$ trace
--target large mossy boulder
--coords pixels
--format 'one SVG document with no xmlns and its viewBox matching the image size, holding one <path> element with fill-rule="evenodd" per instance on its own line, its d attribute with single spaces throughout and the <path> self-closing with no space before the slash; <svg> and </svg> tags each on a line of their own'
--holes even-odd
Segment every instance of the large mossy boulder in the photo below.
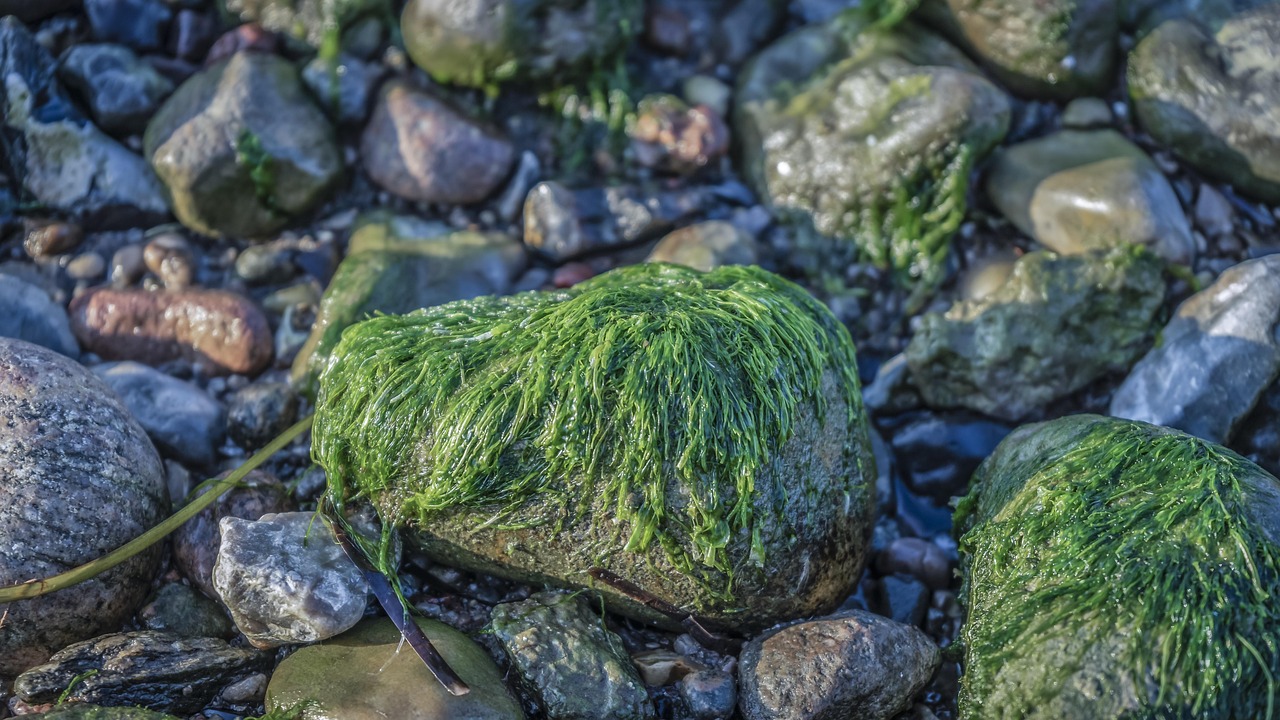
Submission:
<svg viewBox="0 0 1280 720">
<path fill-rule="evenodd" d="M 1024 427 L 1011 434 L 976 472 L 970 494 L 960 502 L 956 517 L 965 582 L 962 594 L 969 616 L 961 635 L 966 655 L 959 703 L 961 719 L 1022 718 L 1029 720 L 1118 720 L 1122 718 L 1269 718 L 1280 666 L 1280 529 L 1280 481 L 1233 452 L 1180 432 L 1139 422 L 1080 415 Z"/>
<path fill-rule="evenodd" d="M 845 597 L 862 568 L 872 522 L 874 469 L 851 339 L 827 309 L 798 286 L 756 267 L 729 266 L 707 273 L 655 262 L 618 269 L 566 290 L 464 300 L 405 315 L 374 318 L 347 329 L 320 379 L 312 456 L 327 469 L 335 502 L 357 495 L 371 498 L 388 526 L 408 526 L 419 545 L 438 561 L 536 584 L 592 586 L 589 570 L 604 569 L 657 597 L 716 622 L 751 629 L 831 610 Z M 619 612 L 649 620 L 670 621 L 607 586 L 598 589 Z"/>
<path fill-rule="evenodd" d="M 469 3 L 452 0 L 408 0 L 400 21 L 406 49 L 413 62 L 438 81 L 475 87 L 494 87 L 499 82 L 512 79 L 555 80 L 598 68 L 605 59 L 620 51 L 642 27 L 642 0 L 477 0 Z"/>
<path fill-rule="evenodd" d="M 1010 114 L 1009 100 L 1000 89 L 982 77 L 962 53 L 935 35 L 906 21 L 889 30 L 858 13 L 847 13 L 824 25 L 807 27 L 787 35 L 760 53 L 741 73 L 735 110 L 740 162 L 744 176 L 780 215 L 829 237 L 851 242 L 863 258 L 898 271 L 904 277 L 937 282 L 950 238 L 964 217 L 970 168 L 1006 133 Z"/>
</svg>

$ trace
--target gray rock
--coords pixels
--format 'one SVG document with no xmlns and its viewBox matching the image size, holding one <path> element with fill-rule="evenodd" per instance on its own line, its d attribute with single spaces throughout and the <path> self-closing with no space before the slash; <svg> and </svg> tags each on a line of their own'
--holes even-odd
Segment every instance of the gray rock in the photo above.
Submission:
<svg viewBox="0 0 1280 720">
<path fill-rule="evenodd" d="M 302 73 L 303 81 L 322 108 L 340 124 L 357 125 L 364 122 L 369 114 L 372 96 L 389 68 L 379 63 L 365 61 L 344 52 L 331 60 L 318 56 L 306 65 Z"/>
<path fill-rule="evenodd" d="M 185 225 L 203 234 L 219 236 L 262 237 L 281 229 L 296 216 L 314 208 L 343 178 L 343 161 L 330 123 L 307 95 L 292 64 L 271 54 L 243 51 L 200 72 L 184 82 L 151 120 L 144 138 L 145 154 L 167 187 L 174 213 Z"/>
<path fill-rule="evenodd" d="M 904 483 L 915 493 L 945 503 L 953 496 L 963 494 L 974 470 L 1012 429 L 1009 425 L 955 413 L 945 415 L 928 412 L 915 412 L 893 418 L 891 445 L 901 466 Z M 944 579 L 938 586 L 944 589 L 949 583 Z"/>
<path fill-rule="evenodd" d="M 162 187 L 142 159 L 106 135 L 80 115 L 56 81 L 54 61 L 20 21 L 12 17 L 0 20 L 0 76 L 5 78 L 0 116 L 7 128 L 0 142 L 5 152 L 10 176 L 28 197 L 49 208 L 76 215 L 95 227 L 144 224 L 162 220 L 167 214 Z"/>
<path fill-rule="evenodd" d="M 1105 100 L 1095 97 L 1082 97 L 1071 101 L 1064 110 L 1061 119 L 1063 127 L 1068 129 L 1085 130 L 1103 128 L 1110 126 L 1114 119 L 1111 109 Z"/>
<path fill-rule="evenodd" d="M 939 282 L 949 239 L 964 217 L 965 203 L 962 191 L 972 164 L 998 143 L 1008 128 L 1010 109 L 1007 96 L 977 72 L 963 54 L 938 37 L 908 22 L 889 30 L 868 26 L 857 13 L 790 33 L 764 50 L 742 71 L 736 96 L 735 127 L 743 176 L 781 218 L 812 226 L 822 235 L 842 241 L 827 250 L 853 251 L 881 267 L 893 267 L 905 281 L 924 279 L 925 287 Z"/>
<path fill-rule="evenodd" d="M 683 265 L 706 272 L 722 265 L 752 265 L 757 263 L 759 254 L 757 241 L 744 231 L 727 222 L 721 221 L 708 221 L 688 226 L 672 232 L 662 238 L 647 257 L 648 262 L 668 262 Z"/>
<path fill-rule="evenodd" d="M 67 313 L 61 306 L 53 302 L 45 291 L 11 275 L 0 274 L 0 307 L 4 308 L 4 313 L 0 315 L 0 337 L 15 338 L 46 347 L 72 358 L 79 357 L 79 346 L 71 332 Z"/>
<path fill-rule="evenodd" d="M 655 717 L 645 687 L 620 638 L 605 627 L 604 620 L 576 595 L 543 592 L 521 602 L 498 604 L 493 611 L 492 625 L 495 635 L 520 678 L 524 690 L 551 720 L 632 720 Z"/>
<path fill-rule="evenodd" d="M 234 636 L 234 627 L 219 604 L 203 595 L 193 587 L 174 581 L 161 586 L 137 615 L 144 629 L 160 632 L 166 632 L 189 638 L 211 637 L 228 638 Z"/>
<path fill-rule="evenodd" d="M 281 513 L 293 510 L 295 506 L 288 492 L 273 475 L 256 470 L 247 475 L 237 488 L 227 491 L 216 501 L 178 528 L 172 538 L 174 563 L 187 579 L 207 596 L 216 599 L 218 595 L 213 585 L 213 571 L 221 541 L 220 520 L 225 517 L 234 517 L 254 522 L 268 513 Z M 209 491 L 207 487 L 196 492 L 197 496 Z"/>
<path fill-rule="evenodd" d="M 363 18 L 389 12 L 388 2 L 383 0 L 226 0 L 224 4 L 226 12 L 246 23 L 256 23 L 268 30 L 301 40 L 319 49 L 327 42 L 336 44 L 341 32 Z"/>
<path fill-rule="evenodd" d="M 1119 19 L 1115 0 L 1045 0 L 1038 2 L 1015 0 L 925 0 L 919 13 L 978 57 L 997 79 L 1018 94 L 1055 98 L 1067 98 L 1089 93 L 1103 93 L 1111 86 L 1118 53 Z"/>
<path fill-rule="evenodd" d="M 1161 262 L 1150 253 L 1133 246 L 1082 255 L 1059 256 L 1043 251 L 1026 254 L 1017 262 L 1008 281 L 995 292 L 978 300 L 957 302 L 945 313 L 927 313 L 905 351 L 913 382 L 929 405 L 936 407 L 966 407 L 1001 419 L 1017 420 L 1055 400 L 1077 390 L 1106 373 L 1129 367 L 1149 345 L 1155 317 L 1165 293 Z"/>
<path fill-rule="evenodd" d="M 641 188 L 625 186 L 571 190 L 556 181 L 539 182 L 529 193 L 524 204 L 524 243 L 554 262 L 560 263 L 597 251 L 629 245 L 654 238 L 703 211 L 708 198 L 700 188 L 668 192 L 648 192 Z"/>
<path fill-rule="evenodd" d="M 826 618 L 798 623 L 767 632 L 746 644 L 740 659 L 740 709 L 747 720 L 886 720 L 909 707 L 912 698 L 929 680 L 940 661 L 939 649 L 921 630 L 863 611 L 854 610 Z"/>
<path fill-rule="evenodd" d="M 235 442 L 247 450 L 255 450 L 267 444 L 296 421 L 299 398 L 287 382 L 261 382 L 249 385 L 236 392 L 229 400 L 227 422 L 228 433 Z"/>
<path fill-rule="evenodd" d="M 875 562 L 875 567 L 878 572 L 887 576 L 902 573 L 912 576 L 924 582 L 931 588 L 937 590 L 947 589 L 951 585 L 952 577 L 951 563 L 942 549 L 934 543 L 921 538 L 903 537 L 895 540 L 879 553 Z"/>
<path fill-rule="evenodd" d="M 382 86 L 373 114 L 361 137 L 361 160 L 366 172 L 380 186 L 402 197 L 415 201 L 451 204 L 479 203 L 494 192 L 506 178 L 515 159 L 514 147 L 498 132 L 467 117 L 442 98 L 415 88 L 405 81 L 393 80 Z"/>
<path fill-rule="evenodd" d="M 527 264 L 522 245 L 505 235 L 450 231 L 446 227 L 409 216 L 395 216 L 385 213 L 371 213 L 361 218 L 354 229 L 347 256 L 339 266 L 324 295 L 310 337 L 292 366 L 295 386 L 305 388 L 331 352 L 346 327 L 376 312 L 393 314 L 489 294 L 505 294 Z"/>
<path fill-rule="evenodd" d="M 187 463 L 202 467 L 211 465 L 218 458 L 216 450 L 221 441 L 223 432 L 223 409 L 219 403 L 198 387 L 137 362 L 118 362 L 99 365 L 92 369 L 121 399 L 162 453 Z"/>
<path fill-rule="evenodd" d="M 353 627 L 362 618 L 367 601 L 368 586 L 361 571 L 339 545 L 325 519 L 311 512 L 265 514 L 255 522 L 227 516 L 220 520 L 221 542 L 213 573 L 213 586 L 240 630 L 256 647 L 269 648 L 285 644 L 314 642 L 337 635 Z"/>
<path fill-rule="evenodd" d="M 911 575 L 897 574 L 884 577 L 878 583 L 872 602 L 872 610 L 897 622 L 914 627 L 920 627 L 924 619 L 930 596 L 928 587 L 922 582 Z"/>
<path fill-rule="evenodd" d="M 997 151 L 984 185 L 989 198 L 1014 225 L 1053 251 L 1066 255 L 1136 243 L 1146 245 L 1164 259 L 1185 265 L 1191 263 L 1196 249 L 1189 223 L 1175 192 L 1152 160 L 1115 130 L 1086 131 L 1067 130 Z"/>
<path fill-rule="evenodd" d="M 403 647 L 400 634 L 388 619 L 365 621 L 349 632 L 333 640 L 300 649 L 281 662 L 271 678 L 266 700 L 268 710 L 287 708 L 299 702 L 309 703 L 303 712 L 303 720 L 440 720 L 447 718 L 474 720 L 524 720 L 520 706 L 509 694 L 498 669 L 485 650 L 459 632 L 439 622 L 425 619 L 415 620 L 443 657 L 471 690 L 464 697 L 449 694 L 411 650 Z"/>
<path fill-rule="evenodd" d="M 0 448 L 0 548 L 0 587 L 56 574 L 98 558 L 151 528 L 167 514 L 168 503 L 161 461 L 142 429 L 106 385 L 75 362 L 51 350 L 7 337 L 0 342 L 0 425 L 6 428 Z M 6 618 L 0 641 L 0 673 L 13 675 L 46 660 L 51 653 L 71 643 L 117 627 L 140 606 L 160 555 L 156 547 L 91 580 L 59 592 L 34 599 L 0 604 L 0 615 Z"/>
<path fill-rule="evenodd" d="M 49 703 L 59 699 L 66 692 L 65 700 L 115 705 L 134 705 L 160 711 L 187 715 L 203 709 L 221 688 L 264 670 L 270 665 L 270 656 L 250 649 L 233 648 L 223 640 L 212 638 L 185 638 L 172 634 L 145 630 L 106 635 L 70 646 L 53 655 L 47 663 L 27 670 L 14 681 L 15 694 L 27 703 Z"/>
<path fill-rule="evenodd" d="M 251 284 L 264 284 L 285 282 L 293 278 L 298 271 L 294 261 L 297 251 L 295 243 L 279 240 L 253 245 L 245 249 L 237 255 L 235 265 L 236 276 Z"/>
<path fill-rule="evenodd" d="M 1179 19 L 1164 22 L 1136 46 L 1129 59 L 1128 85 L 1136 114 L 1144 129 L 1189 164 L 1210 177 L 1230 183 L 1238 191 L 1268 202 L 1280 202 L 1280 103 L 1280 58 L 1271 50 L 1280 44 L 1280 4 L 1270 4 L 1235 15 L 1213 35 L 1191 20 Z"/>
<path fill-rule="evenodd" d="M 575 4 L 560 0 L 488 0 L 461 4 L 447 0 L 409 0 L 401 17 L 401 30 L 409 57 L 438 82 L 488 88 L 509 79 L 562 79 L 592 69 L 626 43 L 642 26 L 642 3 L 638 0 L 592 0 Z"/>
<path fill-rule="evenodd" d="M 1280 255 L 1269 255 L 1231 267 L 1210 286 L 1184 301 L 1161 333 L 1160 344 L 1141 359 L 1112 398 L 1110 415 L 1177 428 L 1214 442 L 1226 442 L 1280 372 Z"/>
<path fill-rule="evenodd" d="M 541 164 L 536 155 L 530 151 L 526 150 L 522 152 L 518 164 L 502 193 L 496 198 L 494 205 L 500 217 L 509 222 L 513 222 L 519 218 L 529 191 L 542 174 Z"/>
<path fill-rule="evenodd" d="M 1209 184 L 1201 184 L 1196 200 L 1194 211 L 1195 220 L 1198 227 L 1210 238 L 1216 238 L 1230 233 L 1234 227 L 1234 209 L 1224 195 Z"/>
<path fill-rule="evenodd" d="M 174 90 L 174 84 L 126 47 L 106 44 L 81 44 L 71 48 L 60 60 L 59 76 L 67 86 L 83 98 L 97 124 L 110 133 L 121 135 L 141 132 L 160 105 Z"/>
<path fill-rule="evenodd" d="M 726 720 L 732 716 L 737 702 L 737 693 L 734 678 L 726 672 L 715 670 L 699 670 L 686 675 L 679 681 L 678 690 L 693 720 Z"/>
<path fill-rule="evenodd" d="M 140 51 L 158 50 L 162 47 L 172 14 L 168 5 L 160 0 L 84 0 L 85 10 L 93 36 L 97 41 L 123 44 Z"/>
</svg>

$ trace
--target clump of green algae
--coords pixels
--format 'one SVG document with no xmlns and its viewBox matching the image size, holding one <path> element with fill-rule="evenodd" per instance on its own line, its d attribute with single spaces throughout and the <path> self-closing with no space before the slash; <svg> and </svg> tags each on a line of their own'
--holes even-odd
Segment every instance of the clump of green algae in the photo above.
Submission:
<svg viewBox="0 0 1280 720">
<path fill-rule="evenodd" d="M 631 530 L 624 549 L 639 553 L 656 541 L 680 569 L 711 568 L 733 577 L 725 546 L 741 532 L 753 538 L 753 560 L 763 562 L 753 504 L 760 493 L 779 493 L 756 483 L 775 451 L 791 437 L 800 409 L 807 404 L 824 413 L 828 400 L 820 391 L 824 374 L 834 374 L 846 409 L 850 444 L 864 421 L 853 346 L 846 329 L 805 290 L 760 268 L 732 266 L 705 273 L 657 262 L 617 269 L 566 290 L 459 301 L 400 316 L 379 316 L 350 327 L 320 377 L 312 455 L 329 472 L 331 497 L 337 506 L 354 496 L 394 496 L 394 517 L 384 517 L 388 529 L 408 521 L 427 527 L 434 516 L 459 508 L 493 508 L 492 527 L 503 527 L 523 502 L 549 498 L 581 513 L 599 496 L 606 497 Z M 668 506 L 668 488 L 680 484 L 688 502 L 679 511 Z"/>
<path fill-rule="evenodd" d="M 1137 689 L 1124 718 L 1272 718 L 1280 660 L 1280 516 L 1280 483 L 1232 451 L 1182 433 L 1137 422 L 1077 415 L 1024 429 L 1005 441 L 1019 447 L 1001 448 L 975 473 L 973 490 L 958 505 L 956 521 L 967 574 L 962 595 L 970 614 L 962 635 L 967 661 L 960 698 L 961 718 L 1045 717 L 1044 708 L 1090 660 L 1079 648 L 1106 645 L 1115 650 L 1104 662 L 1130 678 L 1112 677 L 1090 693 L 1088 717 L 1119 717 L 1098 708 L 1097 695 L 1114 700 L 1125 686 Z M 1024 657 L 1035 662 L 1037 678 L 1012 668 Z"/>
</svg>

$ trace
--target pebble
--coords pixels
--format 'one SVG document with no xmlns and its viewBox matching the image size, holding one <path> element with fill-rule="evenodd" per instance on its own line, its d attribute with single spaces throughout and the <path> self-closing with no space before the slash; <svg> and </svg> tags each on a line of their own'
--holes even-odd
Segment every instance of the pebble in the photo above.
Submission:
<svg viewBox="0 0 1280 720">
<path fill-rule="evenodd" d="M 237 255 L 234 266 L 236 274 L 239 278 L 250 284 L 264 284 L 285 282 L 297 275 L 298 269 L 293 261 L 297 252 L 296 243 L 286 240 L 277 240 L 247 247 Z"/>
<path fill-rule="evenodd" d="M 960 413 L 939 414 L 926 411 L 894 417 L 891 444 L 900 463 L 907 486 L 917 494 L 944 502 L 956 495 L 964 494 L 971 476 L 978 466 L 1013 429 L 1010 425 Z"/>
<path fill-rule="evenodd" d="M 882 578 L 876 585 L 877 591 L 872 599 L 872 607 L 877 613 L 890 618 L 896 622 L 915 627 L 921 627 L 929 606 L 930 596 L 928 587 L 918 579 L 910 575 L 902 574 L 894 574 Z"/>
<path fill-rule="evenodd" d="M 256 304 L 241 295 L 227 291 L 192 289 L 162 293 L 123 289 L 96 288 L 72 300 L 70 310 L 72 330 L 85 348 L 106 359 L 133 360 L 153 365 L 179 359 L 200 363 L 204 371 L 211 374 L 236 374 L 255 375 L 269 364 L 273 355 L 272 335 L 266 318 Z"/>
<path fill-rule="evenodd" d="M 355 126 L 363 123 L 369 114 L 372 96 L 388 70 L 383 64 L 367 62 L 342 51 L 335 59 L 330 60 L 318 56 L 306 65 L 302 74 L 303 80 L 321 107 L 341 124 Z"/>
<path fill-rule="evenodd" d="M 197 63 L 203 60 L 218 35 L 218 22 L 212 14 L 192 9 L 180 9 L 171 26 L 168 45 L 168 51 L 178 59 L 193 63 Z"/>
<path fill-rule="evenodd" d="M 637 111 L 636 121 L 628 128 L 636 161 L 643 166 L 683 175 L 692 174 L 705 167 L 716 163 L 727 154 L 729 146 L 729 129 L 718 114 L 708 106 L 687 107 L 681 100 L 669 95 L 642 98 Z"/>
<path fill-rule="evenodd" d="M 1197 226 L 1210 238 L 1217 238 L 1231 233 L 1234 227 L 1234 210 L 1231 204 L 1223 194 L 1207 183 L 1201 184 L 1195 203 L 1194 215 Z"/>
<path fill-rule="evenodd" d="M 160 105 L 174 90 L 174 83 L 126 47 L 106 44 L 84 44 L 74 46 L 62 58 L 58 74 L 62 80 L 84 100 L 97 124 L 109 133 L 119 136 L 141 132 Z"/>
<path fill-rule="evenodd" d="M 179 233 L 163 233 L 151 239 L 144 248 L 143 257 L 145 266 L 160 279 L 166 290 L 183 290 L 192 285 L 195 274 L 195 259 L 189 244 Z"/>
<path fill-rule="evenodd" d="M 950 587 L 952 580 L 952 570 L 951 563 L 943 550 L 933 543 L 920 538 L 904 537 L 895 540 L 877 555 L 874 568 L 882 575 L 906 574 L 918 579 L 934 590 L 942 590 Z"/>
<path fill-rule="evenodd" d="M 360 146 L 361 160 L 371 179 L 381 187 L 409 200 L 450 204 L 476 203 L 489 197 L 505 180 L 515 159 L 514 147 L 495 130 L 480 125 L 465 116 L 441 98 L 416 88 L 401 80 L 392 80 L 382 86 L 373 114 L 362 135 Z"/>
<path fill-rule="evenodd" d="M 740 709 L 745 720 L 887 720 L 909 707 L 913 697 L 924 687 L 940 663 L 939 649 L 921 630 L 863 611 L 855 610 L 824 618 L 798 623 L 765 632 L 746 644 L 740 658 Z"/>
<path fill-rule="evenodd" d="M 221 442 L 224 428 L 224 413 L 220 404 L 199 387 L 137 362 L 128 361 L 99 364 L 92 370 L 119 396 L 162 454 L 197 467 L 209 467 L 217 458 L 216 449 Z"/>
<path fill-rule="evenodd" d="M 700 670 L 687 675 L 678 682 L 679 692 L 691 717 L 695 720 L 727 720 L 732 716 L 737 700 L 737 692 L 734 678 L 727 673 L 717 670 Z"/>
<path fill-rule="evenodd" d="M 682 88 L 682 94 L 687 103 L 693 106 L 705 106 L 709 108 L 721 118 L 727 117 L 730 107 L 730 102 L 733 90 L 728 85 L 711 75 L 698 74 L 689 77 L 684 82 Z"/>
<path fill-rule="evenodd" d="M 161 49 L 172 14 L 169 6 L 158 0 L 84 0 L 84 7 L 93 36 L 99 41 L 122 44 L 139 51 L 150 51 Z"/>
<path fill-rule="evenodd" d="M 626 246 L 657 237 L 700 214 L 709 201 L 707 189 L 694 187 L 678 191 L 650 193 L 636 187 L 623 186 L 572 190 L 557 181 L 540 182 L 529 192 L 524 208 L 524 243 L 554 263 L 560 263 L 598 251 Z"/>
<path fill-rule="evenodd" d="M 121 287 L 131 285 L 141 278 L 146 269 L 143 246 L 134 244 L 122 246 L 112 255 L 111 263 L 110 278 L 113 284 Z"/>
<path fill-rule="evenodd" d="M 286 644 L 309 643 L 330 638 L 352 628 L 364 615 L 369 587 L 362 572 L 346 554 L 329 527 L 328 521 L 309 511 L 262 515 L 257 521 L 225 516 L 219 522 L 221 541 L 213 571 L 213 587 L 239 629 L 256 648 L 271 648 Z"/>
<path fill-rule="evenodd" d="M 1111 126 L 1113 119 L 1111 111 L 1105 100 L 1093 97 L 1084 97 L 1075 99 L 1068 103 L 1062 115 L 1061 121 L 1064 128 L 1077 129 L 1093 129 Z"/>
<path fill-rule="evenodd" d="M 28 703 L 72 701 L 116 705 L 137 705 L 164 712 L 188 715 L 203 709 L 223 687 L 263 671 L 269 666 L 270 656 L 251 649 L 234 648 L 218 638 L 185 638 L 175 634 L 144 630 L 105 635 L 69 646 L 52 656 L 47 663 L 26 671 L 14 681 L 14 693 Z"/>
<path fill-rule="evenodd" d="M 202 637 L 229 638 L 234 635 L 234 627 L 219 604 L 208 598 L 192 587 L 179 582 L 172 582 L 161 586 L 137 614 L 143 629 L 161 632 L 168 632 L 184 637 L 195 638 Z"/>
<path fill-rule="evenodd" d="M 54 302 L 44 290 L 10 274 L 0 274 L 0 307 L 5 311 L 0 316 L 0 338 L 12 338 L 25 341 L 48 348 L 71 358 L 79 358 L 80 349 L 70 327 L 66 311 L 58 304 Z"/>
<path fill-rule="evenodd" d="M 144 432 L 112 391 L 80 364 L 51 350 L 19 340 L 0 338 L 0 427 L 6 428 L 0 448 L 0 548 L 0 587 L 57 574 L 102 556 L 157 524 L 169 511 L 162 463 Z M 6 618 L 0 637 L 0 674 L 11 676 L 41 662 L 69 643 L 117 629 L 141 604 L 160 555 L 156 547 L 97 577 L 60 592 L 29 600 L 0 604 L 0 617 Z"/>
<path fill-rule="evenodd" d="M 236 392 L 228 401 L 227 430 L 231 438 L 244 449 L 252 451 L 261 448 L 292 425 L 297 417 L 298 397 L 289 384 L 282 382 L 263 382 L 250 385 Z"/>
<path fill-rule="evenodd" d="M 78 255 L 68 262 L 66 268 L 68 276 L 74 280 L 83 281 L 92 281 L 102 277 L 106 269 L 106 263 L 101 254 L 94 252 L 86 252 Z"/>
<path fill-rule="evenodd" d="M 677 7 L 654 3 L 647 6 L 644 39 L 651 47 L 670 55 L 683 56 L 689 51 L 691 44 L 691 36 L 690 19 L 687 14 Z"/>
<path fill-rule="evenodd" d="M 32 258 L 43 258 L 66 253 L 76 248 L 83 240 L 83 230 L 78 224 L 58 221 L 46 222 L 37 221 L 29 223 L 23 245 L 25 252 Z"/>
<path fill-rule="evenodd" d="M 675 230 L 663 237 L 649 254 L 647 262 L 668 262 L 687 266 L 705 272 L 724 265 L 755 265 L 760 256 L 759 245 L 753 237 L 746 232 L 725 221 L 706 221 Z"/>
</svg>

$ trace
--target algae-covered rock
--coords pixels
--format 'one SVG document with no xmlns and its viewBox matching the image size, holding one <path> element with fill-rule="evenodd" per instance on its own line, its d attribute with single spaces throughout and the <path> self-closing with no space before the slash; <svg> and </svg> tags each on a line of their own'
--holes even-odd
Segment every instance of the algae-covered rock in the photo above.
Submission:
<svg viewBox="0 0 1280 720">
<path fill-rule="evenodd" d="M 1017 420 L 1059 398 L 1078 390 L 1109 371 L 1127 369 L 1148 347 L 1155 328 L 1153 322 L 1165 295 L 1161 263 L 1154 255 L 1137 246 L 1064 257 L 1044 251 L 1029 253 L 1018 260 L 1004 286 L 978 299 L 959 301 L 945 313 L 927 313 L 905 352 L 911 376 L 927 403 L 935 407 L 965 407 L 1003 419 Z"/>
<path fill-rule="evenodd" d="M 970 167 L 1006 134 L 1010 104 L 1004 93 L 980 75 L 960 52 L 935 35 L 906 22 L 892 29 L 870 24 L 859 14 L 846 14 L 825 25 L 804 28 L 782 38 L 758 55 L 744 70 L 738 87 L 735 125 L 743 173 L 761 196 L 785 217 L 812 225 L 822 235 L 850 240 L 864 257 L 882 267 L 893 267 L 904 276 L 937 282 L 950 237 L 964 217 Z"/>
<path fill-rule="evenodd" d="M 512 281 L 524 268 L 526 260 L 522 245 L 507 236 L 495 233 L 451 232 L 447 227 L 409 216 L 393 216 L 383 213 L 369 213 L 357 222 L 346 258 L 341 262 L 323 297 L 311 334 L 294 362 L 293 381 L 308 387 L 335 347 L 344 328 L 375 313 L 403 313 L 456 300 L 508 292 Z"/>
<path fill-rule="evenodd" d="M 590 584 L 589 569 L 604 568 L 663 600 L 716 621 L 757 629 L 793 617 L 828 611 L 841 601 L 863 566 L 873 504 L 874 469 L 851 341 L 844 327 L 818 302 L 797 286 L 756 267 L 726 266 L 709 273 L 654 262 L 614 270 L 565 290 L 455 302 L 403 316 L 377 317 L 347 329 L 320 380 L 313 444 L 313 457 L 327 469 L 335 502 L 357 493 L 372 499 L 389 525 L 408 525 L 426 552 L 443 562 L 531 582 L 578 587 Z M 651 620 L 664 618 L 606 587 L 599 589 L 620 612 Z"/>
<path fill-rule="evenodd" d="M 342 30 L 361 18 L 390 14 L 390 4 L 387 0 L 222 0 L 226 12 L 244 22 L 255 22 L 269 30 L 299 39 L 317 48 L 336 45 Z"/>
<path fill-rule="evenodd" d="M 469 3 L 452 0 L 409 0 L 400 19 L 405 46 L 413 62 L 438 81 L 483 88 L 511 78 L 550 79 L 589 70 L 624 46 L 641 27 L 642 0 L 477 0 Z"/>
<path fill-rule="evenodd" d="M 1009 436 L 975 474 L 972 489 L 957 511 L 968 620 L 961 633 L 966 655 L 959 704 L 961 719 L 1022 718 L 1029 720 L 1118 720 L 1122 718 L 1269 718 L 1276 676 L 1280 676 L 1280 530 L 1280 481 L 1231 451 L 1180 432 L 1139 422 L 1080 415 L 1023 427 Z"/>
<path fill-rule="evenodd" d="M 27 716 L 44 720 L 178 720 L 174 716 L 141 708 L 129 707 L 105 707 L 81 703 L 59 705 L 49 712 Z"/>
</svg>

